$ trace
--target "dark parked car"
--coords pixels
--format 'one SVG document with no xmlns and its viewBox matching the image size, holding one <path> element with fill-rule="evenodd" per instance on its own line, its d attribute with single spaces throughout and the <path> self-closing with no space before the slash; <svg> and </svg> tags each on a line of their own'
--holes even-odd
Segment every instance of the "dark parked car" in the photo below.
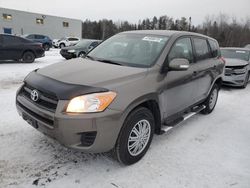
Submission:
<svg viewBox="0 0 250 188">
<path fill-rule="evenodd" d="M 84 57 L 88 52 L 94 48 L 100 43 L 101 43 L 101 40 L 96 40 L 84 39 L 82 40 L 74 46 L 65 47 L 61 49 L 60 53 L 65 59 L 69 59 L 79 57 Z"/>
<path fill-rule="evenodd" d="M 187 119 L 193 115 L 201 112 L 205 114 L 211 113 L 215 107 L 222 79 L 224 64 L 220 56 L 220 51 L 217 41 L 204 35 L 189 32 L 148 30 L 146 31 L 133 31 L 120 33 L 104 41 L 94 49 L 84 58 L 72 59 L 70 63 L 64 62 L 39 69 L 32 72 L 25 78 L 24 83 L 17 92 L 16 103 L 19 114 L 29 123 L 38 130 L 56 139 L 64 145 L 77 150 L 88 152 L 104 152 L 111 151 L 119 161 L 125 164 L 132 164 L 140 160 L 145 154 L 150 146 L 154 133 L 161 134 L 170 129 L 179 122 Z"/>
<path fill-rule="evenodd" d="M 24 62 L 30 63 L 34 62 L 35 58 L 43 57 L 44 55 L 44 50 L 41 43 L 36 43 L 24 38 L 16 36 L 4 34 L 0 34 L 0 60 L 13 60 L 17 61 L 21 60 Z"/>
<path fill-rule="evenodd" d="M 48 36 L 37 34 L 27 34 L 29 35 L 24 35 L 24 37 L 34 42 L 38 42 L 43 44 L 42 45 L 45 51 L 49 51 L 52 46 L 52 41 Z"/>
<path fill-rule="evenodd" d="M 224 57 L 226 62 L 225 67 L 225 72 L 223 76 L 223 83 L 224 85 L 235 86 L 239 86 L 243 88 L 246 88 L 249 80 L 250 72 L 250 49 L 246 48 L 235 48 L 230 47 L 226 48 L 221 48 L 221 52 L 223 57 Z"/>
</svg>

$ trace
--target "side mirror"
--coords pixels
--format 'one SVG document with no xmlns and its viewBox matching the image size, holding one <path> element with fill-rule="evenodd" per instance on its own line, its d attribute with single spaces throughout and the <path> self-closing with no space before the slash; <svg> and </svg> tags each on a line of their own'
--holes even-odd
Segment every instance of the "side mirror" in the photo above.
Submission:
<svg viewBox="0 0 250 188">
<path fill-rule="evenodd" d="M 181 58 L 177 58 L 172 60 L 171 60 L 168 66 L 169 70 L 176 71 L 184 71 L 188 69 L 189 67 L 189 61 L 186 59 Z"/>
</svg>

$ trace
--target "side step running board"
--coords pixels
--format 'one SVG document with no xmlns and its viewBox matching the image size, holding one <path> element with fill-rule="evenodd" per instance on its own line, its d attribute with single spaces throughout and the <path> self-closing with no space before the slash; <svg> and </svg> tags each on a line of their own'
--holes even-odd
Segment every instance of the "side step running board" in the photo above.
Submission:
<svg viewBox="0 0 250 188">
<path fill-rule="evenodd" d="M 171 123 L 167 125 L 163 125 L 161 131 L 161 133 L 165 133 L 172 129 L 175 126 L 188 119 L 202 111 L 202 110 L 206 108 L 206 106 L 204 105 L 200 106 L 197 106 L 192 109 L 192 111 L 171 122 Z"/>
</svg>

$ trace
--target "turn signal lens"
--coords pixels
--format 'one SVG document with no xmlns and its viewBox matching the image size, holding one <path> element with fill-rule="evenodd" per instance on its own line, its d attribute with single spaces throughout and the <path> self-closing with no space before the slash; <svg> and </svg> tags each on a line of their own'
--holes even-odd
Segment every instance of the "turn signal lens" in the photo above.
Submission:
<svg viewBox="0 0 250 188">
<path fill-rule="evenodd" d="M 76 97 L 72 99 L 69 103 L 67 107 L 66 112 L 77 113 L 84 113 L 97 112 L 101 112 L 103 111 L 109 106 L 116 96 L 116 93 L 114 92 L 104 92 L 102 93 L 97 93 L 86 95 Z"/>
</svg>

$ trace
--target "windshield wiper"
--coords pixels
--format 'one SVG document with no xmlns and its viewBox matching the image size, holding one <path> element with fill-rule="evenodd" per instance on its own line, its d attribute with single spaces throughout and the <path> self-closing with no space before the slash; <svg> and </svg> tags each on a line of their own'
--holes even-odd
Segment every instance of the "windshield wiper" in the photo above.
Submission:
<svg viewBox="0 0 250 188">
<path fill-rule="evenodd" d="M 110 60 L 104 59 L 97 59 L 97 61 L 98 61 L 111 64 L 123 66 L 123 64 Z"/>
</svg>

